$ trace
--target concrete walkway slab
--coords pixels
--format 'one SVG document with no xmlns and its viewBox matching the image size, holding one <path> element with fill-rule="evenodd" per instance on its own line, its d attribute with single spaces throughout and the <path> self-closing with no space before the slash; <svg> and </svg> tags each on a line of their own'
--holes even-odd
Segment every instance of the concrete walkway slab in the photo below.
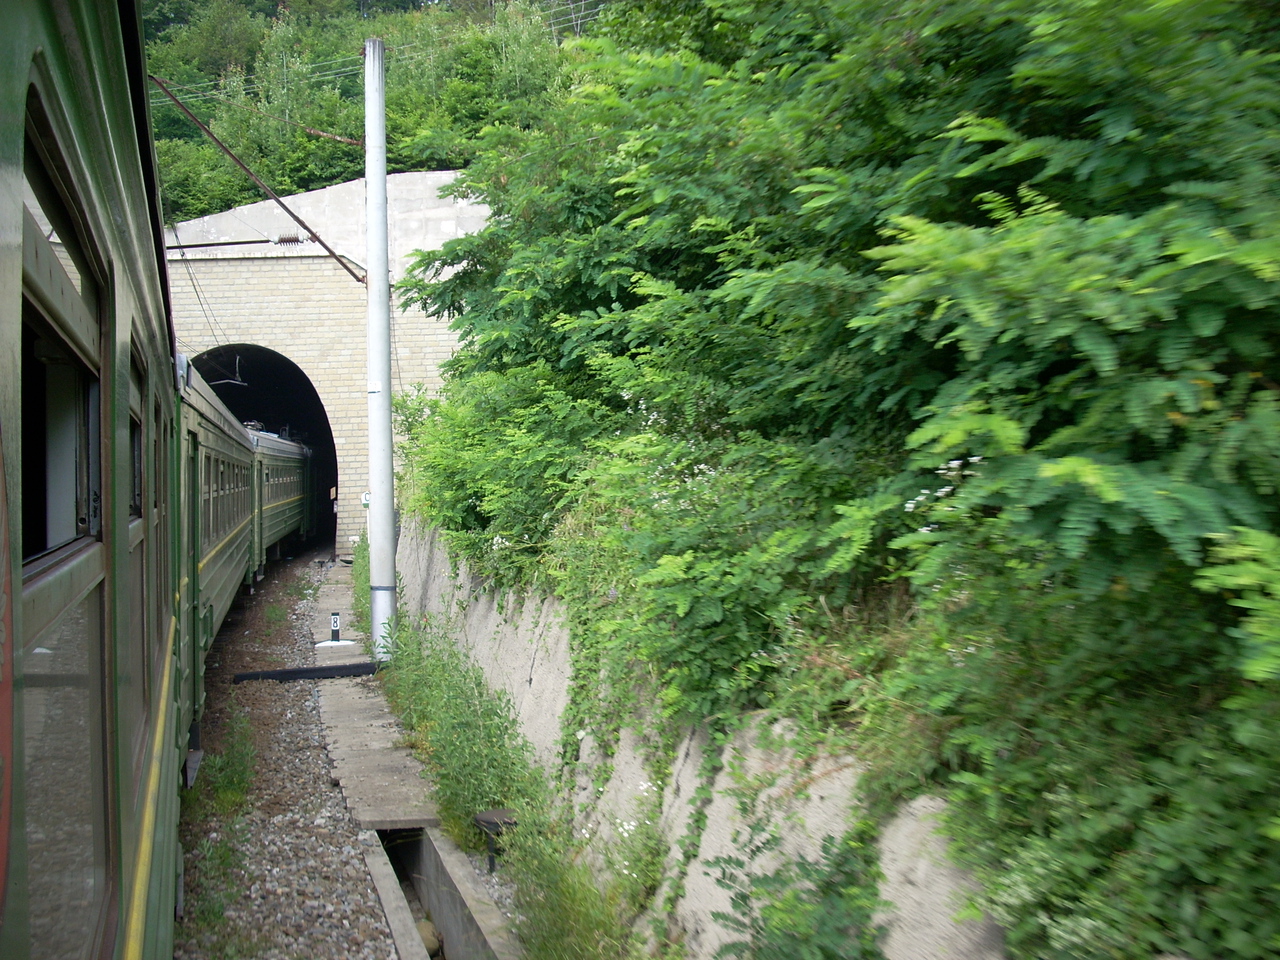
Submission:
<svg viewBox="0 0 1280 960">
<path fill-rule="evenodd" d="M 343 790 L 349 809 L 361 830 L 378 830 L 438 826 L 439 820 L 434 804 L 428 799 L 421 765 L 401 742 L 403 731 L 387 706 L 377 681 L 371 678 L 325 680 L 319 684 L 320 707 L 334 773 Z M 319 640 L 316 650 L 316 666 L 371 662 L 361 637 L 344 625 L 351 623 L 351 567 L 339 563 L 331 566 L 319 590 L 311 635 Z M 343 625 L 340 638 L 361 641 L 351 644 L 331 644 L 330 616 L 337 612 Z"/>
<path fill-rule="evenodd" d="M 427 797 L 420 765 L 406 747 L 397 745 L 402 735 L 399 725 L 386 705 L 376 681 L 370 678 L 328 680 L 320 684 L 320 705 L 335 775 L 341 786 L 354 819 L 362 829 L 377 830 L 437 826 L 439 819 L 434 805 Z"/>
</svg>

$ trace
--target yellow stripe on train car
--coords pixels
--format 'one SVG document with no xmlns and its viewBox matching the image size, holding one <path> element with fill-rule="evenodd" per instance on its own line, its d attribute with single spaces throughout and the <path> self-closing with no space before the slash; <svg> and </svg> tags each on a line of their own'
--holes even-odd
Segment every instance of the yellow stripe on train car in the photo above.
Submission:
<svg viewBox="0 0 1280 960">
<path fill-rule="evenodd" d="M 276 508 L 301 500 L 305 499 L 305 495 L 299 495 L 286 500 L 272 501 L 265 504 L 263 509 Z"/>
<path fill-rule="evenodd" d="M 216 546 L 202 558 L 198 566 L 199 571 L 202 572 L 207 563 L 232 540 L 236 537 L 249 522 L 252 517 L 247 517 Z"/>
<path fill-rule="evenodd" d="M 148 901 L 161 777 L 170 711 L 169 696 L 174 666 L 172 659 L 178 618 L 171 617 L 165 656 L 168 667 L 164 672 L 160 696 L 161 712 L 153 740 L 134 875 L 134 880 L 125 927 L 125 939 L 124 960 L 141 960 L 144 943 L 146 911 Z"/>
</svg>

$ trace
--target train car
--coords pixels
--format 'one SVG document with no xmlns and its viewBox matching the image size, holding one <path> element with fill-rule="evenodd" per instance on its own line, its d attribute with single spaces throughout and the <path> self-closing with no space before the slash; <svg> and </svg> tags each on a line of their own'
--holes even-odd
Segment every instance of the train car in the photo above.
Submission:
<svg viewBox="0 0 1280 960">
<path fill-rule="evenodd" d="M 185 356 L 177 355 L 180 408 L 181 520 L 178 581 L 180 725 L 189 730 L 190 740 L 182 778 L 192 784 L 201 757 L 199 723 L 204 707 L 204 663 L 218 628 L 243 585 L 249 586 L 262 575 L 269 551 L 291 536 L 303 540 L 311 534 L 313 484 L 309 448 L 239 424 Z"/>
<path fill-rule="evenodd" d="M 275 549 L 277 560 L 281 544 L 290 536 L 306 540 L 314 533 L 316 495 L 310 449 L 303 445 L 263 431 L 250 430 L 255 459 L 255 504 L 254 559 L 259 570 L 266 564 L 268 550 Z"/>
<path fill-rule="evenodd" d="M 179 791 L 203 701 L 203 657 L 235 594 L 258 570 L 274 538 L 306 531 L 294 503 L 309 495 L 305 450 L 264 442 L 235 421 L 205 384 L 175 361 L 146 97 L 140 12 L 131 0 L 7 0 L 0 42 L 0 547 L 0 956 L 7 960 L 84 957 L 147 960 L 171 957 L 181 857 L 177 834 Z"/>
<path fill-rule="evenodd" d="M 178 609 L 178 729 L 188 731 L 188 753 L 183 759 L 183 782 L 193 785 L 201 754 L 198 724 L 204 708 L 204 661 L 218 629 L 247 575 L 253 555 L 253 445 L 248 431 L 230 414 L 192 366 L 180 355 L 177 360 L 180 406 L 180 490 L 176 494 L 180 507 L 178 588 L 176 594 Z"/>
<path fill-rule="evenodd" d="M 0 452 L 4 484 L 0 496 L 0 819 L 0 957 L 160 957 L 173 934 L 152 921 L 173 911 L 179 859 L 176 830 L 180 731 L 175 727 L 173 577 L 176 399 L 155 181 L 146 123 L 143 53 L 137 12 L 130 0 L 10 0 L 0 38 Z"/>
</svg>

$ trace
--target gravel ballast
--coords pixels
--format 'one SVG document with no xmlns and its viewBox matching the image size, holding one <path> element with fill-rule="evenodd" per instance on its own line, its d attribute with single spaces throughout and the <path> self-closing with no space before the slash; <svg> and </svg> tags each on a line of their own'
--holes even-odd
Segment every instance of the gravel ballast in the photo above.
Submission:
<svg viewBox="0 0 1280 960">
<path fill-rule="evenodd" d="M 246 712 L 257 756 L 246 808 L 229 822 L 184 823 L 187 920 L 178 923 L 175 934 L 175 959 L 212 960 L 235 956 L 277 960 L 395 960 L 397 953 L 341 791 L 332 776 L 320 715 L 316 681 L 230 683 L 236 672 L 314 666 L 314 641 L 310 629 L 315 588 L 325 575 L 328 550 L 273 565 L 254 595 L 235 606 L 208 657 L 206 677 L 208 704 L 204 726 L 205 750 L 217 751 L 232 710 Z M 221 876 L 221 889 L 212 891 L 198 878 L 214 844 L 230 842 L 233 866 Z M 221 922 L 195 921 L 202 900 L 225 903 Z"/>
</svg>

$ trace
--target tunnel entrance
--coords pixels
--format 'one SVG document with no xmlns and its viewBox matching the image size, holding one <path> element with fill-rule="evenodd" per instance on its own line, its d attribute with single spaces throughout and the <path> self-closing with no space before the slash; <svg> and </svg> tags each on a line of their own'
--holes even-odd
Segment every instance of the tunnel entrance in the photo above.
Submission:
<svg viewBox="0 0 1280 960">
<path fill-rule="evenodd" d="M 339 485 L 336 450 L 328 415 L 311 379 L 292 360 L 266 347 L 242 343 L 216 347 L 194 357 L 191 362 L 236 418 L 242 422 L 256 421 L 262 424 L 261 429 L 307 445 L 312 449 L 319 493 L 316 520 L 317 535 L 321 540 L 334 538 L 337 521 L 327 493 Z"/>
</svg>

